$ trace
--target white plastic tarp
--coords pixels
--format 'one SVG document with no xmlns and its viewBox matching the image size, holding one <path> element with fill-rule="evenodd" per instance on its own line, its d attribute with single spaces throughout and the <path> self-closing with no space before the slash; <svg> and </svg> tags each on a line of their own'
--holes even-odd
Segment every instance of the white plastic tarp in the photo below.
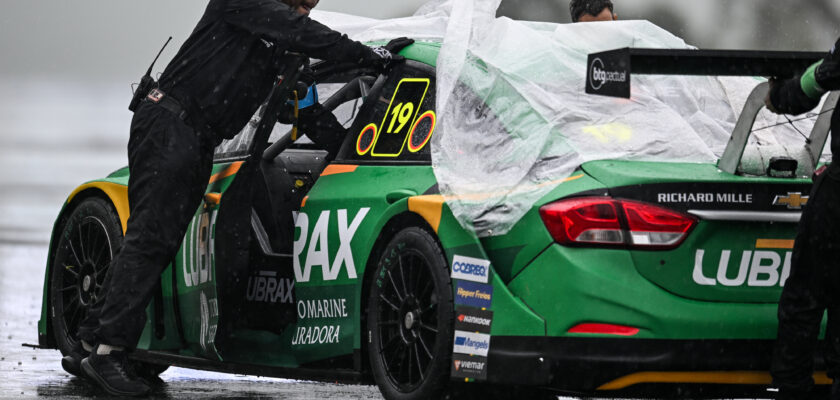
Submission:
<svg viewBox="0 0 840 400">
<path fill-rule="evenodd" d="M 423 6 L 413 17 L 384 21 L 320 12 L 312 16 L 358 40 L 373 41 L 403 36 L 443 41 L 437 67 L 437 128 L 432 140 L 432 162 L 441 191 L 459 223 L 483 237 L 506 233 L 537 201 L 562 182 L 584 162 L 604 159 L 712 163 L 722 154 L 747 95 L 759 81 L 752 78 L 733 78 L 662 76 L 634 76 L 632 98 L 627 100 L 585 94 L 586 60 L 589 53 L 627 47 L 648 48 L 691 48 L 681 39 L 647 21 L 630 21 L 560 24 L 527 22 L 495 17 L 500 0 L 435 0 Z M 803 146 L 803 139 L 792 129 L 763 130 L 756 138 L 782 146 Z M 778 124 L 780 118 L 764 112 L 756 122 L 756 127 Z M 810 132 L 813 120 L 797 124 L 802 132 Z"/>
</svg>

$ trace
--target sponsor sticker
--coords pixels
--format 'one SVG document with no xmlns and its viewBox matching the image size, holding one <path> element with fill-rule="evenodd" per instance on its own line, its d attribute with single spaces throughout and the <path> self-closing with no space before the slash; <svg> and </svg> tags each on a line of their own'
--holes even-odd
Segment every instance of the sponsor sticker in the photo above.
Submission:
<svg viewBox="0 0 840 400">
<path fill-rule="evenodd" d="M 809 196 L 803 196 L 801 192 L 790 192 L 785 196 L 780 195 L 776 195 L 772 203 L 773 206 L 786 206 L 787 209 L 800 210 L 808 203 Z"/>
<path fill-rule="evenodd" d="M 293 245 L 293 265 L 295 276 L 295 282 L 300 283 L 315 281 L 334 281 L 344 277 L 341 270 L 346 269 L 346 277 L 352 280 L 357 279 L 357 275 L 351 243 L 355 235 L 371 208 L 361 208 L 353 215 L 348 209 L 340 209 L 334 212 L 330 210 L 322 211 L 310 230 L 310 216 L 303 212 L 293 214 L 295 221 L 295 226 L 300 232 Z M 338 246 L 335 252 L 331 254 L 331 249 L 336 248 L 330 243 L 335 243 L 335 234 L 333 229 L 337 229 L 338 237 Z M 318 267 L 321 271 L 321 279 L 313 278 L 311 272 Z"/>
<path fill-rule="evenodd" d="M 253 275 L 249 277 L 246 295 L 247 302 L 258 302 L 288 304 L 294 304 L 294 280 L 287 278 L 277 278 L 277 271 L 259 271 L 257 275 Z"/>
<path fill-rule="evenodd" d="M 456 355 L 453 355 L 451 374 L 452 377 L 473 379 L 480 380 L 486 380 L 487 376 L 487 358 L 483 357 L 463 355 Z"/>
<path fill-rule="evenodd" d="M 490 335 L 456 330 L 455 332 L 453 353 L 476 355 L 486 357 L 488 353 L 490 344 Z"/>
<path fill-rule="evenodd" d="M 486 260 L 456 255 L 453 257 L 452 273 L 451 278 L 483 283 L 488 283 L 489 279 L 489 273 L 490 261 Z"/>
<path fill-rule="evenodd" d="M 297 316 L 300 323 L 296 329 L 291 342 L 292 346 L 340 343 L 342 322 L 347 320 L 351 313 L 347 299 L 339 297 L 331 298 L 297 300 Z"/>
<path fill-rule="evenodd" d="M 493 286 L 464 281 L 458 281 L 456 285 L 455 302 L 456 304 L 469 306 L 479 308 L 490 308 L 492 303 Z"/>
<path fill-rule="evenodd" d="M 492 311 L 478 309 L 471 307 L 457 307 L 456 312 L 455 329 L 464 331 L 484 333 L 489 334 L 491 329 L 493 313 Z"/>
<path fill-rule="evenodd" d="M 630 98 L 631 93 L 630 89 L 629 54 L 592 54 L 588 56 L 588 65 L 586 93 L 604 95 L 616 97 Z"/>
</svg>

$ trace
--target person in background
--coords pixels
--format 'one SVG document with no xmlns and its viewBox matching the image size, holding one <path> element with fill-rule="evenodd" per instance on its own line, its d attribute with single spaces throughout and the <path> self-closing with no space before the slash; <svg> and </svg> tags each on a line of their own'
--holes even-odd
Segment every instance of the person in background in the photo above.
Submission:
<svg viewBox="0 0 840 400">
<path fill-rule="evenodd" d="M 570 3 L 570 11 L 572 22 L 612 21 L 617 20 L 617 15 L 614 11 L 614 7 L 611 0 L 572 0 Z"/>
<path fill-rule="evenodd" d="M 828 314 L 825 353 L 827 375 L 834 380 L 830 399 L 840 400 L 840 263 L 840 170 L 840 163 L 833 163 L 815 178 L 808 203 L 801 217 L 793 251 L 790 276 L 785 284 L 778 308 L 778 334 L 771 367 L 774 386 L 780 389 L 776 399 L 803 400 L 812 399 L 814 357 L 824 313 Z M 840 39 L 825 59 L 814 64 L 799 77 L 779 82 L 771 80 L 771 88 L 765 102 L 769 110 L 781 114 L 801 114 L 817 107 L 821 98 L 827 91 L 840 89 Z M 840 123 L 840 113 L 834 111 L 831 122 L 832 137 L 830 146 L 832 154 L 840 154 Z"/>
</svg>

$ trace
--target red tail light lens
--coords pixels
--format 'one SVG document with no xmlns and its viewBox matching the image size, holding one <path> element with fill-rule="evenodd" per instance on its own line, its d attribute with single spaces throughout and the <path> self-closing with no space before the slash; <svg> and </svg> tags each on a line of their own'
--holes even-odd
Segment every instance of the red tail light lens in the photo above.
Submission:
<svg viewBox="0 0 840 400">
<path fill-rule="evenodd" d="M 687 233 L 693 226 L 696 220 L 692 217 L 670 210 L 648 204 L 629 201 L 622 201 L 623 207 L 633 244 L 651 246 L 669 246 L 680 243 Z"/>
<path fill-rule="evenodd" d="M 682 242 L 697 221 L 694 217 L 653 205 L 629 200 L 619 200 L 603 197 L 582 198 L 563 200 L 543 206 L 540 211 L 543 221 L 553 238 L 560 244 L 575 245 L 597 244 L 617 246 L 626 245 L 637 248 L 656 249 L 674 248 Z"/>
<path fill-rule="evenodd" d="M 554 203 L 544 206 L 540 210 L 544 223 L 557 242 L 565 244 L 580 243 L 621 244 L 625 242 L 624 235 L 618 217 L 618 212 L 613 201 L 608 199 L 582 198 L 568 200 Z"/>
</svg>

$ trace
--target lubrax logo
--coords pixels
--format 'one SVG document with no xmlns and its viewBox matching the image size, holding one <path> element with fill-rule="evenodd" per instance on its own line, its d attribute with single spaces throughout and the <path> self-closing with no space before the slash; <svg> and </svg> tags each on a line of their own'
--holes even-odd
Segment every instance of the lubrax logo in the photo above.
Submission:
<svg viewBox="0 0 840 400">
<path fill-rule="evenodd" d="M 259 275 L 249 277 L 248 286 L 246 296 L 248 301 L 272 303 L 290 304 L 294 303 L 293 295 L 294 291 L 294 280 L 286 278 L 276 278 L 277 273 L 274 271 L 259 271 Z"/>
<path fill-rule="evenodd" d="M 293 265 L 296 282 L 310 282 L 312 269 L 319 266 L 321 270 L 321 280 L 326 281 L 338 280 L 343 266 L 349 279 L 357 279 L 357 274 L 355 266 L 351 243 L 357 231 L 371 208 L 360 208 L 351 221 L 348 209 L 341 209 L 334 212 L 330 210 L 321 211 L 314 225 L 310 231 L 310 218 L 308 214 L 302 212 L 293 214 L 295 219 L 295 226 L 300 232 L 298 238 L 294 243 Z M 336 242 L 336 232 L 338 241 L 338 247 L 329 245 Z M 301 256 L 305 256 L 305 262 L 301 264 Z"/>
<path fill-rule="evenodd" d="M 453 257 L 452 274 L 452 278 L 484 283 L 488 283 L 489 277 L 488 273 L 490 265 L 490 261 L 486 260 L 456 255 Z"/>
<path fill-rule="evenodd" d="M 612 71 L 606 71 L 603 62 L 600 58 L 595 58 L 592 64 L 590 78 L 591 76 L 590 84 L 593 89 L 598 90 L 602 88 L 605 83 L 612 82 L 627 82 L 627 76 L 626 72 Z"/>
<path fill-rule="evenodd" d="M 692 276 L 695 283 L 705 286 L 715 286 L 738 287 L 742 286 L 755 287 L 769 287 L 778 286 L 783 287 L 790 273 L 792 251 L 786 251 L 783 255 L 778 251 L 767 250 L 741 251 L 740 260 L 732 256 L 733 250 L 723 250 L 719 253 L 707 258 L 712 262 L 704 263 L 707 255 L 705 250 L 699 249 L 695 255 L 695 262 Z M 790 242 L 790 247 L 783 244 L 785 249 L 792 247 L 792 241 L 775 241 L 779 242 Z M 772 248 L 770 247 L 757 245 L 757 248 Z M 715 265 L 717 268 L 716 273 L 712 272 Z M 704 269 L 704 264 L 710 265 Z"/>
<path fill-rule="evenodd" d="M 455 331 L 455 336 L 453 352 L 463 354 L 470 354 L 474 355 L 487 356 L 490 343 L 490 335 L 486 334 L 459 331 Z"/>
</svg>

